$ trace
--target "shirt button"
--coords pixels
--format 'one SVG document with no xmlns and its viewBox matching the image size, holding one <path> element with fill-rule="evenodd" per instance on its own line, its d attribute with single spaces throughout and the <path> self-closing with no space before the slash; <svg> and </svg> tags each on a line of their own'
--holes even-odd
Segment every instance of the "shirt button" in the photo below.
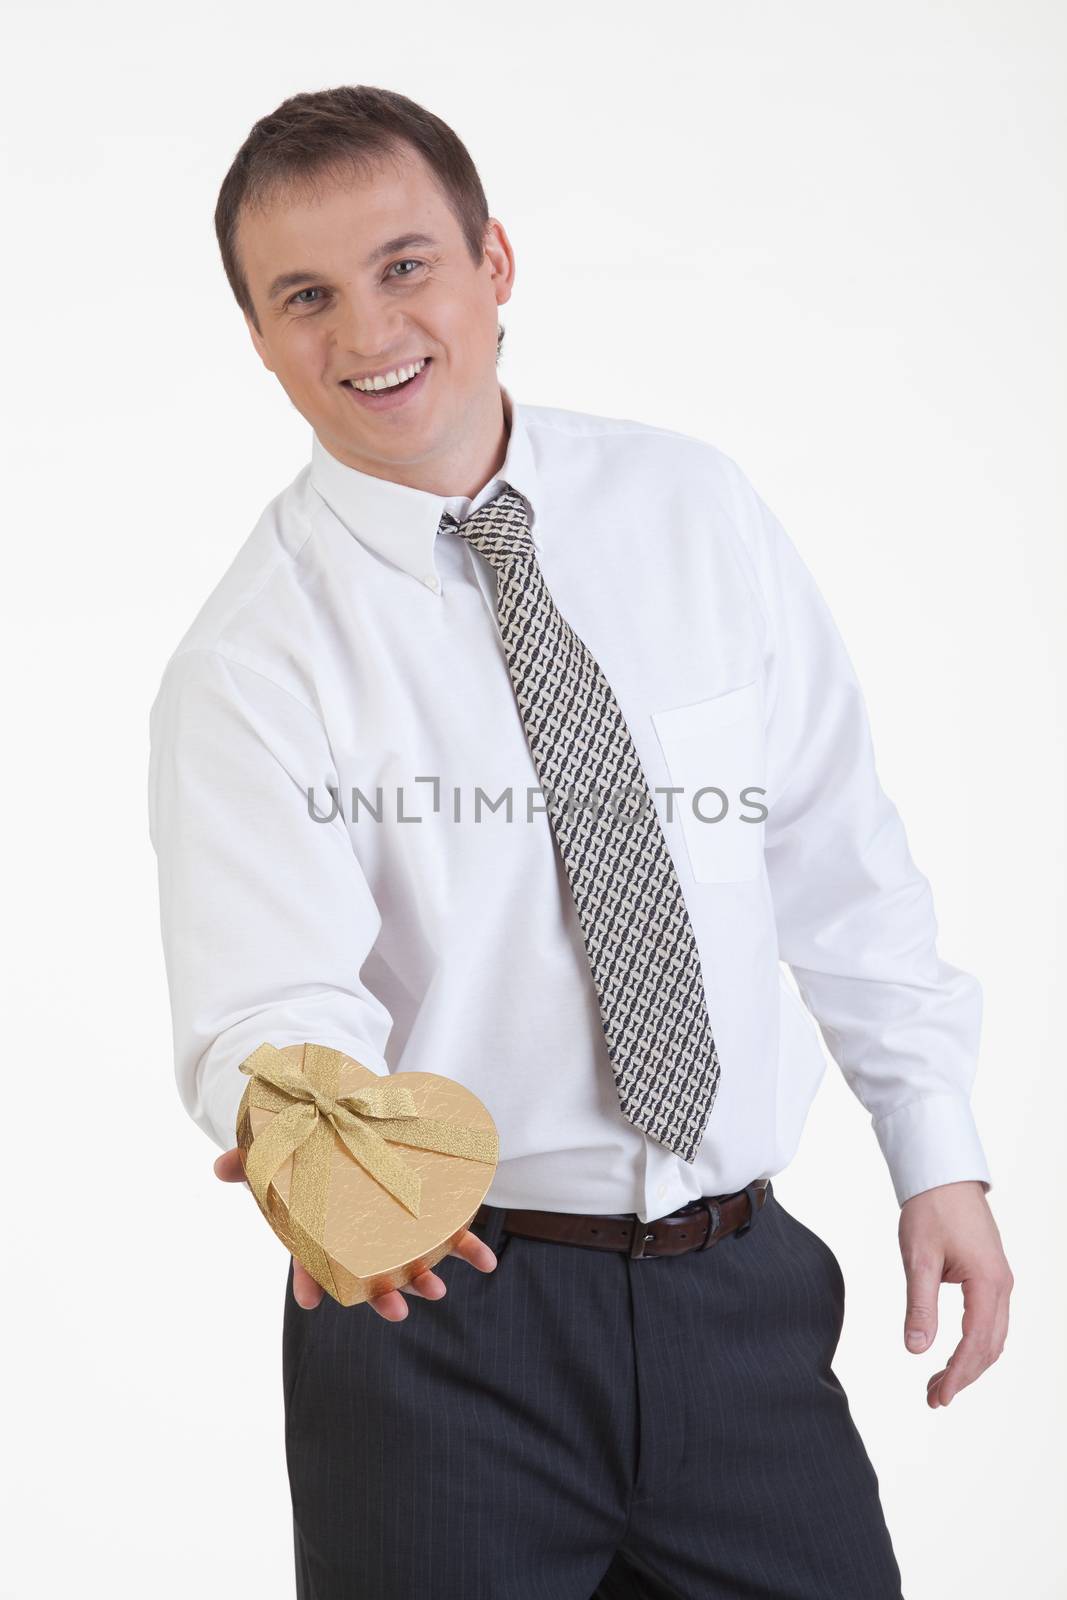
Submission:
<svg viewBox="0 0 1067 1600">
<path fill-rule="evenodd" d="M 436 592 L 440 590 L 440 580 L 433 574 L 427 574 L 423 580 L 429 588 Z"/>
<path fill-rule="evenodd" d="M 662 1198 L 666 1196 L 667 1192 L 667 1186 L 664 1182 L 658 1185 L 657 1192 L 657 1197 Z"/>
</svg>

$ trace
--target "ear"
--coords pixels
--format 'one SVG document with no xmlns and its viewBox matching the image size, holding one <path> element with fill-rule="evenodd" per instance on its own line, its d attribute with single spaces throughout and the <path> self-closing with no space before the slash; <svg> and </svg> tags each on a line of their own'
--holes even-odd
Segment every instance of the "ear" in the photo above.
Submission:
<svg viewBox="0 0 1067 1600">
<path fill-rule="evenodd" d="M 266 346 L 261 334 L 257 330 L 246 310 L 244 314 L 247 327 L 254 346 L 264 365 L 268 371 L 275 371 L 269 358 Z"/>
<path fill-rule="evenodd" d="M 490 217 L 485 234 L 485 258 L 489 265 L 490 276 L 497 305 L 502 305 L 510 299 L 515 275 L 515 259 L 511 243 L 503 226 L 496 218 Z"/>
</svg>

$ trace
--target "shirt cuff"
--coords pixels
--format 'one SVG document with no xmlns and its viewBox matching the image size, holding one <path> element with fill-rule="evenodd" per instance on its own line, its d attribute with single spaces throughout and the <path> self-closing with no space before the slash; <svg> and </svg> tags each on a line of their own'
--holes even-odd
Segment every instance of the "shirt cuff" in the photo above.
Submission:
<svg viewBox="0 0 1067 1600">
<path fill-rule="evenodd" d="M 993 1185 L 969 1101 L 965 1096 L 949 1093 L 925 1096 L 907 1104 L 873 1122 L 874 1130 L 891 1175 L 899 1206 L 913 1195 L 939 1185 L 966 1180 L 980 1181 L 987 1193 Z"/>
</svg>

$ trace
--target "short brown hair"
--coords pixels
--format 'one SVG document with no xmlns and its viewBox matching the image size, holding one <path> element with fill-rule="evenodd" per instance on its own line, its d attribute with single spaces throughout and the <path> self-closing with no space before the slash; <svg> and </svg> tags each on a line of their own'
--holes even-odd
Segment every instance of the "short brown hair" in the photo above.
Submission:
<svg viewBox="0 0 1067 1600">
<path fill-rule="evenodd" d="M 396 158 L 407 144 L 425 160 L 457 218 L 475 267 L 483 260 L 485 231 L 489 216 L 484 188 L 465 145 L 445 122 L 402 94 L 369 85 L 344 86 L 291 96 L 253 126 L 224 177 L 215 209 L 214 224 L 223 265 L 232 293 L 257 330 L 261 331 L 235 244 L 240 211 L 267 204 L 279 192 L 288 189 L 313 193 L 320 179 L 335 180 L 371 172 L 381 161 Z M 503 327 L 498 329 L 498 358 L 503 337 Z"/>
</svg>

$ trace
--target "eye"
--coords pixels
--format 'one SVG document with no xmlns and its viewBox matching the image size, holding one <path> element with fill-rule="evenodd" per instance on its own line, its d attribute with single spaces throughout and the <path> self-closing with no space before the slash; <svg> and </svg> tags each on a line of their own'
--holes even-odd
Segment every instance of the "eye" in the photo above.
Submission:
<svg viewBox="0 0 1067 1600">
<path fill-rule="evenodd" d="M 406 258 L 391 265 L 393 266 L 406 266 L 419 267 L 425 264 L 421 262 L 410 258 Z M 402 273 L 397 276 L 403 277 L 413 275 L 410 273 Z"/>
<path fill-rule="evenodd" d="M 287 304 L 313 304 L 314 302 L 300 300 L 301 295 L 316 293 L 321 293 L 322 291 L 316 288 L 309 288 L 299 291 L 291 297 Z"/>
</svg>

